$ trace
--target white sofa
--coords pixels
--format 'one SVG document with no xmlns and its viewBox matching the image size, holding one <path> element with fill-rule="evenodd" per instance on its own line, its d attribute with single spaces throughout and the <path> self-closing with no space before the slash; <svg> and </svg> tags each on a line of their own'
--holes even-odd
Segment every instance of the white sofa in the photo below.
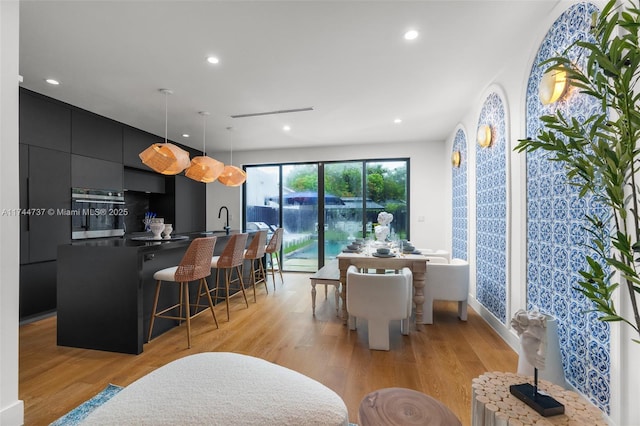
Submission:
<svg viewBox="0 0 640 426">
<path fill-rule="evenodd" d="M 433 300 L 458 301 L 458 315 L 463 322 L 467 320 L 467 306 L 469 290 L 469 263 L 465 260 L 454 258 L 448 263 L 441 263 L 429 262 L 426 269 L 424 293 L 425 299 L 423 306 L 423 316 L 425 324 L 433 324 Z"/>
</svg>

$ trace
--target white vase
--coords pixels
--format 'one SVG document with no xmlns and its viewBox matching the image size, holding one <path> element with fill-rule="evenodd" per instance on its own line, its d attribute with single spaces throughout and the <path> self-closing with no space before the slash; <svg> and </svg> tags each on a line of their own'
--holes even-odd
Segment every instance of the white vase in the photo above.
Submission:
<svg viewBox="0 0 640 426">
<path fill-rule="evenodd" d="M 150 229 L 153 234 L 153 239 L 156 240 L 161 240 L 162 238 L 161 234 L 165 227 L 164 223 L 154 222 L 149 225 Z"/>
<path fill-rule="evenodd" d="M 163 235 L 165 240 L 166 239 L 170 239 L 171 237 L 171 232 L 173 231 L 172 224 L 164 224 Z"/>
</svg>

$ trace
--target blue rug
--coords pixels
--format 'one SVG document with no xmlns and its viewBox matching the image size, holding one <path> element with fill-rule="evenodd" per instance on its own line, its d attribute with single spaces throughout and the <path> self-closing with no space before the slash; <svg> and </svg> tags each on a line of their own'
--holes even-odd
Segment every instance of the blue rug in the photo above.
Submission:
<svg viewBox="0 0 640 426">
<path fill-rule="evenodd" d="M 91 412 L 117 394 L 122 388 L 120 386 L 109 384 L 108 386 L 95 396 L 69 412 L 52 423 L 48 426 L 75 426 L 80 424 Z"/>
</svg>

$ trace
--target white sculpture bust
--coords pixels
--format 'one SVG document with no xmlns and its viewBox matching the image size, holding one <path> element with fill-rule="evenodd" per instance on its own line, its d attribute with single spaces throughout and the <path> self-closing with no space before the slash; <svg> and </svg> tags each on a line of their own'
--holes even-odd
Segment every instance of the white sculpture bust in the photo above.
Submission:
<svg viewBox="0 0 640 426">
<path fill-rule="evenodd" d="M 390 230 L 389 225 L 393 219 L 393 214 L 389 213 L 383 211 L 378 214 L 378 221 L 379 225 L 376 226 L 374 230 L 377 241 L 381 242 L 385 241 L 389 234 Z"/>
<path fill-rule="evenodd" d="M 546 316 L 536 311 L 527 311 L 520 308 L 514 315 L 511 321 L 511 325 L 519 335 L 525 359 L 534 367 L 538 369 L 545 369 L 546 347 Z"/>
</svg>

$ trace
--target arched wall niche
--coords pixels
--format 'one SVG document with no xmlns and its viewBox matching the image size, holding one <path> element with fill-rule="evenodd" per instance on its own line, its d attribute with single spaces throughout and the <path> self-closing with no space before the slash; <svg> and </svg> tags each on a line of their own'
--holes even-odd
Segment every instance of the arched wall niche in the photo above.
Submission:
<svg viewBox="0 0 640 426">
<path fill-rule="evenodd" d="M 452 157 L 458 153 L 460 158 L 458 166 L 452 165 L 452 257 L 468 260 L 468 164 L 469 164 L 467 136 L 463 128 L 459 127 L 455 134 L 451 153 Z"/>
<path fill-rule="evenodd" d="M 474 134 L 476 175 L 475 186 L 476 212 L 476 299 L 503 324 L 507 322 L 508 303 L 507 278 L 508 274 L 507 265 L 508 218 L 507 143 L 508 132 L 505 96 L 499 88 L 493 88 L 484 99 Z M 489 146 L 483 147 L 478 145 L 475 136 L 483 126 L 489 126 L 491 138 Z"/>
<path fill-rule="evenodd" d="M 607 324 L 597 320 L 595 313 L 584 313 L 591 308 L 589 301 L 574 289 L 580 277 L 578 271 L 587 267 L 585 259 L 588 249 L 582 245 L 587 242 L 585 214 L 603 208 L 591 200 L 578 197 L 576 189 L 566 183 L 566 174 L 561 164 L 549 160 L 547 152 L 538 151 L 526 154 L 527 222 L 526 226 L 527 244 L 527 309 L 536 309 L 556 317 L 564 372 L 568 381 L 604 411 L 610 414 L 610 330 Z M 542 125 L 540 117 L 560 109 L 567 115 L 582 120 L 600 107 L 596 101 L 571 89 L 559 101 L 546 106 L 540 102 L 538 93 L 540 81 L 545 70 L 541 65 L 543 61 L 562 52 L 577 39 L 588 39 L 592 13 L 599 9 L 591 3 L 579 3 L 567 8 L 552 25 L 541 43 L 532 65 L 527 85 L 526 106 L 526 137 L 536 137 Z M 570 57 L 579 63 L 579 51 L 571 50 Z"/>
</svg>

